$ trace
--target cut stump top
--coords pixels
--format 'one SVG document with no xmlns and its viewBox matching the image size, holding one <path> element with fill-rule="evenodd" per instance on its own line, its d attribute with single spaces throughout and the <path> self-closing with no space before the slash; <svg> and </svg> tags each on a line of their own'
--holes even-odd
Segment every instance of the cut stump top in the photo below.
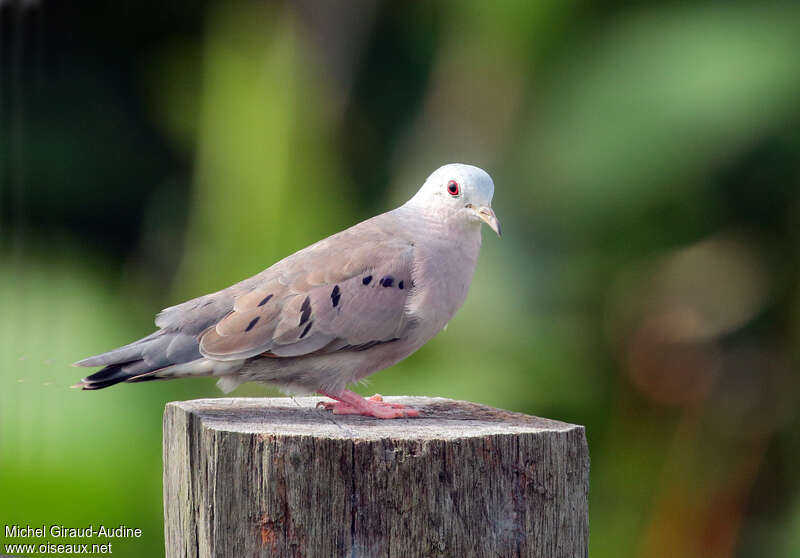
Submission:
<svg viewBox="0 0 800 558">
<path fill-rule="evenodd" d="M 565 432 L 584 427 L 557 421 L 498 409 L 470 402 L 444 398 L 393 396 L 383 398 L 387 402 L 404 404 L 419 411 L 420 417 L 401 419 L 385 419 L 348 415 L 335 415 L 330 411 L 317 407 L 318 403 L 330 399 L 319 397 L 277 398 L 220 398 L 173 402 L 169 404 L 200 420 L 204 427 L 212 430 L 270 435 L 291 435 L 372 440 L 388 438 L 400 439 L 450 439 L 491 435 L 542 432 Z"/>
</svg>

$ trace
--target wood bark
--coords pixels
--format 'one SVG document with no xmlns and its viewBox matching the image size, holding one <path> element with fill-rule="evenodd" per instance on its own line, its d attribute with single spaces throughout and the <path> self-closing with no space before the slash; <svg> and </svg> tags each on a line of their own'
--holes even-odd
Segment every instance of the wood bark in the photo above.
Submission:
<svg viewBox="0 0 800 558">
<path fill-rule="evenodd" d="M 227 398 L 168 403 L 164 417 L 164 497 L 166 552 L 167 557 L 445 557 L 587 557 L 589 454 L 583 427 L 495 409 L 472 403 L 438 398 L 406 397 L 385 398 L 420 409 L 420 419 L 382 420 L 357 416 L 337 416 L 315 406 L 323 398 Z"/>
</svg>

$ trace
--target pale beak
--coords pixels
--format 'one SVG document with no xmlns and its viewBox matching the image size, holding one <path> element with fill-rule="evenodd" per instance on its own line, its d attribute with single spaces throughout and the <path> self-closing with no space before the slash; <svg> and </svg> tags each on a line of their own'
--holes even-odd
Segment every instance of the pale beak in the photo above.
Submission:
<svg viewBox="0 0 800 558">
<path fill-rule="evenodd" d="M 493 209 L 489 207 L 480 207 L 476 208 L 473 208 L 479 218 L 488 225 L 491 229 L 495 231 L 498 237 L 502 237 L 502 232 L 501 225 Z"/>
</svg>

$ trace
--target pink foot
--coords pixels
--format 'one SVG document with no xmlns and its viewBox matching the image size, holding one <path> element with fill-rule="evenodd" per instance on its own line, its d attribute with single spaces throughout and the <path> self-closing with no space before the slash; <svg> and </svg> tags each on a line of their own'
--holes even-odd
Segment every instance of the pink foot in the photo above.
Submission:
<svg viewBox="0 0 800 558">
<path fill-rule="evenodd" d="M 335 396 L 324 392 L 323 394 L 337 401 L 332 402 L 320 402 L 318 405 L 339 415 L 361 415 L 384 419 L 415 417 L 419 416 L 419 412 L 414 409 L 407 408 L 400 404 L 384 402 L 381 395 L 376 394 L 366 399 L 351 391 L 347 390 Z"/>
</svg>

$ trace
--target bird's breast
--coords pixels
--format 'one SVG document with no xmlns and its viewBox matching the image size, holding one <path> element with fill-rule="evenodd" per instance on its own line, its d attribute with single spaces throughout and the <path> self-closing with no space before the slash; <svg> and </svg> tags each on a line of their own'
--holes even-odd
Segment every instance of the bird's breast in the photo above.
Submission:
<svg viewBox="0 0 800 558">
<path fill-rule="evenodd" d="M 413 273 L 414 287 L 407 306 L 408 312 L 416 324 L 423 343 L 432 337 L 446 325 L 465 301 L 473 276 L 480 249 L 480 229 L 476 227 L 468 227 L 459 232 L 457 241 L 452 238 L 452 234 L 432 235 L 433 239 L 415 247 Z"/>
</svg>

